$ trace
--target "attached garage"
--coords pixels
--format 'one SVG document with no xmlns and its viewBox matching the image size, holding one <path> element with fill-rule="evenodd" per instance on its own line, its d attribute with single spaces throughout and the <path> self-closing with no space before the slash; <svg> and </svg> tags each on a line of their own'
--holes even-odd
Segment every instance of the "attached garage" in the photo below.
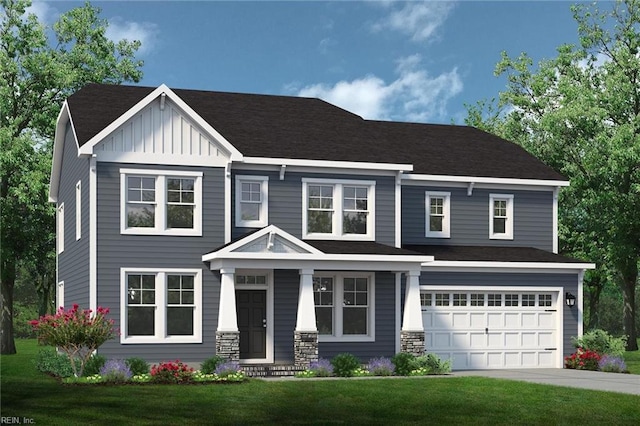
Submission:
<svg viewBox="0 0 640 426">
<path fill-rule="evenodd" d="M 552 287 L 430 287 L 421 289 L 421 300 L 426 352 L 435 354 L 444 359 L 452 359 L 453 370 L 476 369 L 524 368 L 562 368 L 563 345 L 562 288 Z"/>
</svg>

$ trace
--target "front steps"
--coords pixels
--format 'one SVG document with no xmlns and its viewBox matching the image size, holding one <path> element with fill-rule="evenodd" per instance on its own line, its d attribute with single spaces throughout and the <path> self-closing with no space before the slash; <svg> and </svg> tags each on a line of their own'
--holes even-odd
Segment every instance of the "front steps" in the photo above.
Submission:
<svg viewBox="0 0 640 426">
<path fill-rule="evenodd" d="M 286 364 L 245 364 L 241 364 L 241 368 L 248 377 L 275 377 L 294 376 L 296 372 L 304 371 L 304 368 Z"/>
</svg>

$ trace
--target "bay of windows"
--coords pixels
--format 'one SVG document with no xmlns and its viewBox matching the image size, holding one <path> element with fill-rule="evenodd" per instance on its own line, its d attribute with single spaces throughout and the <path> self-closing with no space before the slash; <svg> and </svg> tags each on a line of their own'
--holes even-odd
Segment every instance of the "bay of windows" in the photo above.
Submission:
<svg viewBox="0 0 640 426">
<path fill-rule="evenodd" d="M 184 235 L 201 235 L 202 199 L 202 173 L 196 172 L 172 172 L 168 175 L 166 171 L 138 170 L 121 169 L 121 232 L 131 234 Z"/>
<path fill-rule="evenodd" d="M 335 238 L 362 240 L 372 240 L 374 236 L 374 228 L 375 182 L 369 181 L 323 181 L 315 179 L 303 179 L 303 237 L 312 239 Z"/>
</svg>

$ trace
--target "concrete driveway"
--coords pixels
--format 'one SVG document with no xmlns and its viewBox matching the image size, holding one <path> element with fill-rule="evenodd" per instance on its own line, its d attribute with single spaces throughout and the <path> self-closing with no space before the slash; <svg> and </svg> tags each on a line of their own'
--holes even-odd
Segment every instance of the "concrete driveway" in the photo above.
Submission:
<svg viewBox="0 0 640 426">
<path fill-rule="evenodd" d="M 512 380 L 516 380 L 550 385 L 563 386 L 640 395 L 640 375 L 613 373 L 567 369 L 502 369 L 500 370 L 476 370 L 454 371 L 452 376 L 476 376 Z"/>
</svg>

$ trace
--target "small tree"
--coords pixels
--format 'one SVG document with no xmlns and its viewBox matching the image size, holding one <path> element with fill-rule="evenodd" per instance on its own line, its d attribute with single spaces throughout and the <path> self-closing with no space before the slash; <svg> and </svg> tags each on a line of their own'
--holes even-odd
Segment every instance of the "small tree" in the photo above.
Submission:
<svg viewBox="0 0 640 426">
<path fill-rule="evenodd" d="M 69 357 L 75 377 L 81 377 L 87 362 L 95 350 L 108 340 L 116 336 L 113 326 L 114 321 L 105 317 L 109 312 L 108 308 L 98 307 L 97 311 L 93 317 L 90 310 L 79 309 L 79 305 L 75 304 L 66 312 L 63 307 L 59 308 L 55 315 L 46 315 L 30 322 L 37 334 L 39 341 L 45 344 L 58 347 Z"/>
</svg>

